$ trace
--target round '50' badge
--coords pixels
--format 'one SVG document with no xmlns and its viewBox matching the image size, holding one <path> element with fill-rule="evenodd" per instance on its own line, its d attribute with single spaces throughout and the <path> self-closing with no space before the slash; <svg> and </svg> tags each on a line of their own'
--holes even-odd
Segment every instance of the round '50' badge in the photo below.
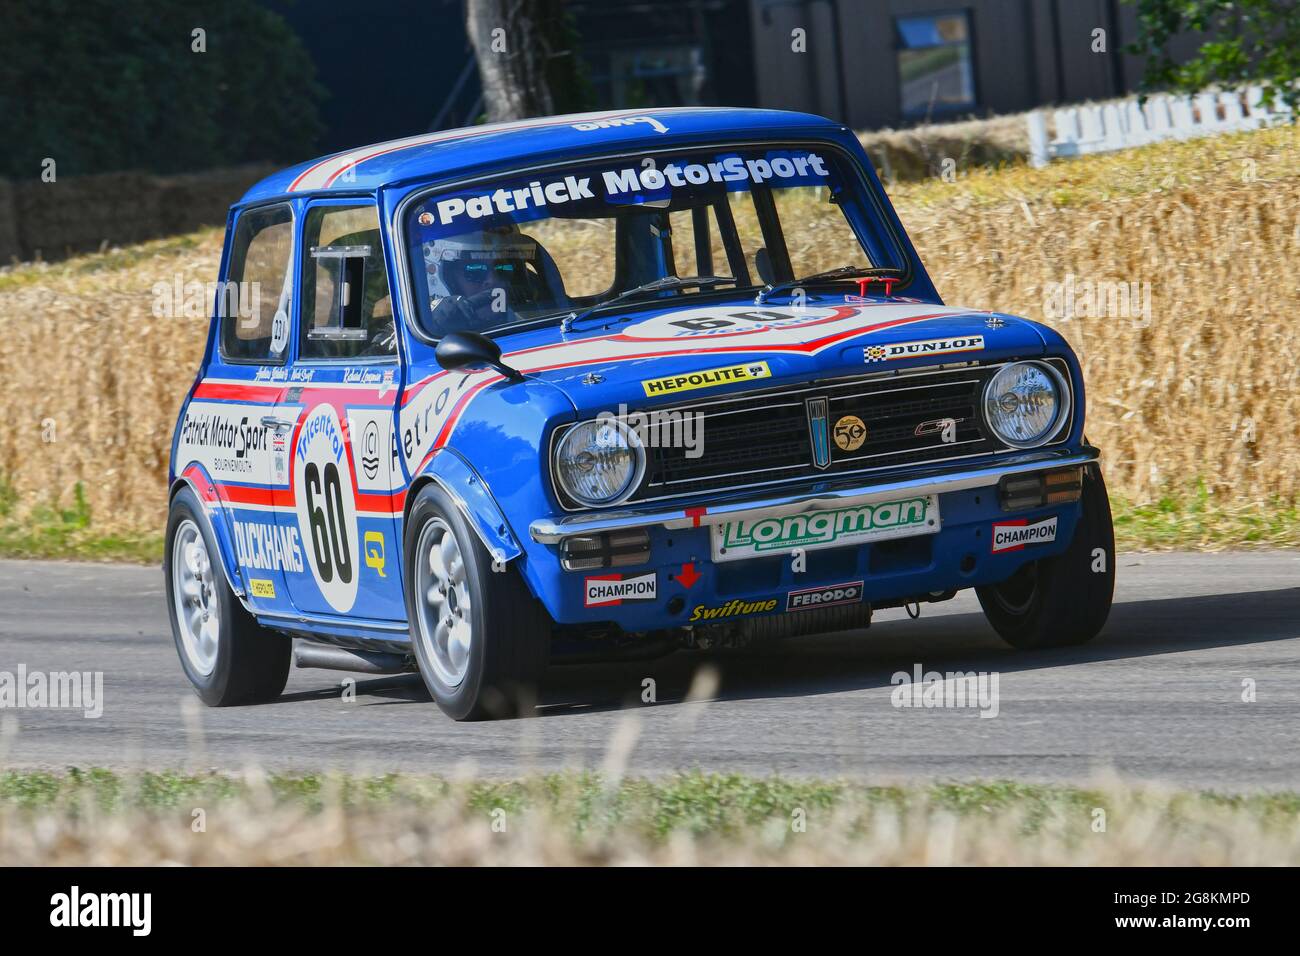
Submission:
<svg viewBox="0 0 1300 956">
<path fill-rule="evenodd" d="M 309 562 L 315 582 L 329 605 L 339 612 L 348 612 L 355 602 L 358 588 L 358 529 L 352 472 L 346 449 L 345 434 L 333 406 L 322 404 L 312 409 L 304 420 L 295 448 L 294 478 L 295 506 L 302 538 L 308 543 Z"/>
</svg>

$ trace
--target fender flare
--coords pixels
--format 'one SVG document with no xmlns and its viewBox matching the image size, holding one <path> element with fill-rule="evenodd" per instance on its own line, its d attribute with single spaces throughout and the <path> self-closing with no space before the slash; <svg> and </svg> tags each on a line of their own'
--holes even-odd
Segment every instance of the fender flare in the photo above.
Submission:
<svg viewBox="0 0 1300 956">
<path fill-rule="evenodd" d="M 210 482 L 207 496 L 189 475 L 180 475 L 175 478 L 169 492 L 168 501 L 169 509 L 177 494 L 183 488 L 188 488 L 199 502 L 202 516 L 208 522 L 208 528 L 217 544 L 222 566 L 228 585 L 244 607 L 250 614 L 255 613 L 249 605 L 239 568 L 235 560 L 234 540 L 226 511 L 219 498 L 215 498 L 215 488 Z"/>
<path fill-rule="evenodd" d="M 455 503 L 468 523 L 475 531 L 484 547 L 498 564 L 504 565 L 520 556 L 523 550 L 509 523 L 485 481 L 460 454 L 445 446 L 436 451 L 424 469 L 413 478 L 407 493 L 403 511 L 403 530 L 411 507 L 421 487 L 435 481 Z"/>
</svg>

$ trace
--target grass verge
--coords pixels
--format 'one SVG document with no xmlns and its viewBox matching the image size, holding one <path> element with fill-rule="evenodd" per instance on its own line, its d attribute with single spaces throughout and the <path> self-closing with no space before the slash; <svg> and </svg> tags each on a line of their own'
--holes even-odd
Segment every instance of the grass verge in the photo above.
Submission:
<svg viewBox="0 0 1300 956">
<path fill-rule="evenodd" d="M 1134 503 L 1111 497 L 1117 547 L 1119 551 L 1164 550 L 1218 551 L 1300 547 L 1300 509 L 1279 499 L 1263 505 L 1252 503 L 1225 504 L 1214 501 L 1202 485 L 1185 494 L 1168 494 L 1153 502 Z"/>
<path fill-rule="evenodd" d="M 1300 793 L 1288 792 L 1245 795 L 1130 789 L 1111 783 L 1077 787 L 995 781 L 900 787 L 698 773 L 611 781 L 593 773 L 563 773 L 509 781 L 458 780 L 427 776 L 286 775 L 75 770 L 0 772 L 0 864 L 450 864 L 759 863 L 1192 865 L 1293 864 L 1300 862 Z"/>
<path fill-rule="evenodd" d="M 17 496 L 0 475 L 0 557 L 10 558 L 109 561 L 149 564 L 161 563 L 162 553 L 162 534 L 107 533 L 92 526 L 90 510 L 81 483 L 75 485 L 71 507 L 38 506 L 23 510 L 16 508 Z"/>
</svg>

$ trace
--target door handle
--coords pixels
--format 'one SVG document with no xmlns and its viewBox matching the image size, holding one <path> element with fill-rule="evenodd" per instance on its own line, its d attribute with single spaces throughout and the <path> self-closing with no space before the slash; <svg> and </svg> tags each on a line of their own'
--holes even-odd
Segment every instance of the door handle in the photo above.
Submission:
<svg viewBox="0 0 1300 956">
<path fill-rule="evenodd" d="M 278 430 L 284 428 L 291 428 L 295 423 L 294 421 L 273 416 L 262 416 L 261 423 L 264 427 Z"/>
</svg>

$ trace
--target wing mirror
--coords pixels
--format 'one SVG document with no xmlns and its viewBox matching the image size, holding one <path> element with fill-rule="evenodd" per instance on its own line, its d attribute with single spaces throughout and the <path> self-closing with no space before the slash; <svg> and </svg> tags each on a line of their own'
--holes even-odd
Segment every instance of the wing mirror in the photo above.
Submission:
<svg viewBox="0 0 1300 956">
<path fill-rule="evenodd" d="M 435 349 L 435 359 L 445 369 L 451 371 L 463 368 L 490 367 L 502 374 L 512 381 L 522 381 L 525 377 L 518 371 L 502 363 L 500 346 L 490 338 L 477 332 L 453 332 L 441 337 Z"/>
</svg>

